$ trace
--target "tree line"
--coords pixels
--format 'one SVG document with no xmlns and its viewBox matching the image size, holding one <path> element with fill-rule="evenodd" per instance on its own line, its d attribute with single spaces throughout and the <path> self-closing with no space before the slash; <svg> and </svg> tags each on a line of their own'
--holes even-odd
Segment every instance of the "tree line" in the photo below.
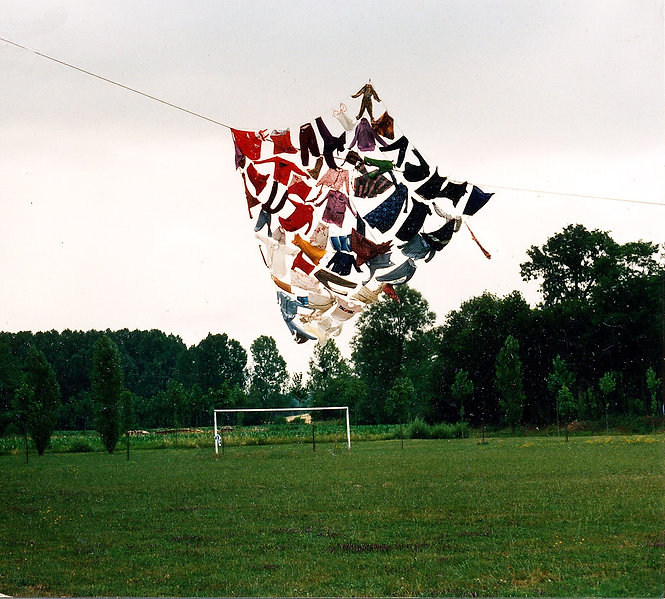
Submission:
<svg viewBox="0 0 665 599">
<path fill-rule="evenodd" d="M 102 414 L 115 413 L 112 429 L 143 428 L 210 425 L 212 408 L 349 405 L 356 423 L 400 423 L 419 418 L 431 423 L 464 421 L 476 426 L 566 423 L 574 419 L 609 421 L 624 414 L 653 419 L 662 411 L 664 258 L 656 245 L 645 241 L 618 244 L 607 233 L 571 224 L 540 247 L 531 247 L 521 268 L 522 279 L 538 283 L 542 301 L 532 308 L 517 290 L 501 298 L 486 292 L 447 314 L 442 325 L 435 326 L 436 317 L 423 295 L 406 285 L 396 287 L 399 301 L 384 297 L 359 315 L 350 361 L 343 358 L 333 339 L 314 348 L 308 372 L 290 374 L 272 336 L 259 336 L 250 346 L 250 357 L 240 343 L 224 334 L 211 334 L 196 345 L 187 347 L 180 337 L 157 331 L 66 331 L 0 333 L 0 434 L 23 432 L 31 419 L 35 443 L 46 436 L 36 429 L 102 429 Z M 105 401 L 102 387 L 113 379 L 108 397 Z M 245 422 L 259 418 L 245 413 Z"/>
</svg>

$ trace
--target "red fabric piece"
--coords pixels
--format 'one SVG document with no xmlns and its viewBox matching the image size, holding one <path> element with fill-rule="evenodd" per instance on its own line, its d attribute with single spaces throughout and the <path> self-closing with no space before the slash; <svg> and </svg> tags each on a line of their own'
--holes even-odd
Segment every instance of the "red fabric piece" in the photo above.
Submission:
<svg viewBox="0 0 665 599">
<path fill-rule="evenodd" d="M 385 284 L 383 288 L 383 292 L 387 294 L 390 298 L 399 303 L 401 303 L 401 301 L 394 288 L 391 284 Z"/>
<path fill-rule="evenodd" d="M 293 232 L 298 230 L 307 224 L 306 235 L 309 231 L 312 223 L 314 208 L 308 204 L 304 204 L 290 200 L 295 207 L 293 213 L 287 217 L 279 217 L 280 224 L 286 231 Z"/>
<path fill-rule="evenodd" d="M 292 268 L 298 268 L 304 272 L 309 275 L 315 269 L 315 265 L 312 264 L 305 260 L 303 252 L 299 252 L 294 260 Z"/>
<path fill-rule="evenodd" d="M 244 183 L 246 197 L 248 208 L 250 218 L 252 218 L 251 209 L 255 206 L 260 204 L 259 200 L 252 195 L 249 190 L 247 186 L 246 178 L 245 177 L 245 173 L 242 173 L 243 185 Z"/>
<path fill-rule="evenodd" d="M 231 129 L 235 142 L 242 154 L 251 160 L 255 161 L 259 159 L 261 154 L 261 149 L 262 139 L 256 132 Z"/>
<path fill-rule="evenodd" d="M 288 188 L 288 193 L 296 195 L 305 201 L 311 191 L 312 188 L 305 183 L 300 176 L 294 174 L 292 177 L 291 182 Z"/>
<path fill-rule="evenodd" d="M 269 175 L 263 175 L 259 173 L 256 169 L 252 163 L 247 168 L 247 174 L 251 182 L 255 188 L 257 194 L 260 194 L 266 186 Z"/>
<path fill-rule="evenodd" d="M 476 243 L 487 259 L 491 259 L 491 254 L 483 247 L 474 234 L 466 222 L 465 224 L 466 226 L 469 231 L 474 242 Z"/>
<path fill-rule="evenodd" d="M 282 153 L 286 153 L 293 154 L 299 151 L 293 146 L 291 142 L 289 129 L 281 131 L 273 131 L 269 138 L 273 141 L 275 154 Z"/>
<path fill-rule="evenodd" d="M 279 157 L 274 157 L 263 160 L 256 161 L 256 164 L 270 163 L 274 163 L 274 172 L 273 176 L 274 180 L 288 187 L 290 177 L 292 172 L 295 172 L 304 177 L 309 178 L 309 175 L 292 162 L 291 162 Z"/>
<path fill-rule="evenodd" d="M 387 253 L 390 249 L 392 245 L 392 241 L 383 242 L 378 244 L 372 241 L 359 233 L 356 229 L 352 229 L 351 238 L 351 250 L 357 254 L 356 265 L 360 266 L 374 257 L 381 254 Z"/>
</svg>

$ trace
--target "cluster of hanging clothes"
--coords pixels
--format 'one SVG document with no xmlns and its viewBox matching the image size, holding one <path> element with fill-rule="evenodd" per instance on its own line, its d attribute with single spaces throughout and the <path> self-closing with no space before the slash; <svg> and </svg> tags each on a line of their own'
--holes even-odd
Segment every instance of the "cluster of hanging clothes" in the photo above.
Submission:
<svg viewBox="0 0 665 599">
<path fill-rule="evenodd" d="M 242 177 L 248 209 L 262 257 L 276 287 L 277 301 L 284 321 L 298 343 L 315 340 L 322 343 L 341 332 L 342 326 L 383 294 L 399 302 L 394 286 L 408 282 L 415 274 L 418 261 L 430 262 L 451 240 L 467 216 L 473 216 L 493 196 L 466 182 L 452 181 L 427 162 L 405 135 L 397 134 L 393 118 L 385 110 L 375 119 L 373 101 L 381 102 L 372 85 L 368 83 L 351 98 L 360 98 L 360 109 L 355 118 L 343 103 L 339 109 L 301 125 L 298 130 L 283 129 L 251 131 L 232 129 L 235 151 L 235 165 Z M 491 256 L 468 230 L 487 258 Z"/>
</svg>

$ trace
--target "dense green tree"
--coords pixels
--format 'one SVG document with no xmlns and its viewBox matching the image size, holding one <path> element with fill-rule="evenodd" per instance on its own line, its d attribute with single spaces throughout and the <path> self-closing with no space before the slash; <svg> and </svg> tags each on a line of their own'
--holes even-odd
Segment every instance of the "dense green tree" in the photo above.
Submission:
<svg viewBox="0 0 665 599">
<path fill-rule="evenodd" d="M 474 394 L 474 386 L 473 382 L 469 377 L 468 371 L 461 369 L 456 372 L 454 381 L 451 387 L 451 394 L 453 399 L 459 406 L 459 421 L 463 423 L 465 418 L 465 402 Z"/>
<path fill-rule="evenodd" d="M 617 380 L 616 373 L 612 371 L 608 371 L 603 374 L 599 381 L 598 385 L 603 397 L 603 403 L 605 412 L 606 430 L 609 430 L 609 423 L 608 418 L 610 403 L 610 395 L 615 391 Z"/>
<path fill-rule="evenodd" d="M 250 373 L 250 380 L 249 395 L 254 402 L 265 408 L 278 407 L 285 407 L 285 393 L 288 380 L 288 373 L 285 360 L 281 355 L 273 337 L 261 335 L 252 342 L 250 349 L 252 357 L 252 365 Z"/>
<path fill-rule="evenodd" d="M 121 411 L 120 404 L 123 392 L 123 373 L 121 365 L 120 354 L 117 346 L 106 333 L 97 342 L 93 359 L 92 382 L 92 395 L 96 406 L 97 414 L 96 424 L 104 445 L 109 453 L 113 453 L 121 431 Z"/>
<path fill-rule="evenodd" d="M 10 340 L 4 336 L 0 336 L 0 435 L 4 434 L 12 420 L 10 407 L 14 398 L 16 389 L 21 385 L 21 366 L 20 362 L 12 352 Z"/>
<path fill-rule="evenodd" d="M 246 380 L 247 353 L 238 341 L 230 338 L 225 334 L 210 334 L 193 349 L 192 353 L 195 382 L 206 392 L 212 389 L 219 389 L 225 380 L 232 386 L 237 384 L 243 386 Z"/>
<path fill-rule="evenodd" d="M 646 385 L 650 396 L 650 414 L 652 419 L 654 431 L 655 429 L 655 420 L 660 411 L 661 405 L 659 405 L 658 396 L 658 391 L 661 385 L 661 380 L 657 377 L 655 372 L 652 367 L 648 367 L 645 377 L 646 381 Z"/>
<path fill-rule="evenodd" d="M 399 376 L 395 381 L 392 388 L 388 392 L 386 399 L 385 407 L 388 418 L 392 423 L 403 424 L 413 419 L 417 413 L 416 404 L 416 394 L 414 386 L 410 379 L 406 376 Z"/>
<path fill-rule="evenodd" d="M 341 405 L 337 396 L 334 381 L 350 375 L 350 370 L 348 364 L 341 354 L 334 340 L 330 339 L 324 344 L 316 344 L 309 362 L 308 379 L 307 387 L 310 398 L 310 405 L 316 407 Z"/>
<path fill-rule="evenodd" d="M 661 321 L 652 315 L 664 313 L 662 291 L 664 270 L 658 255 L 658 245 L 641 241 L 618 244 L 605 232 L 596 230 L 590 231 L 581 225 L 570 225 L 561 232 L 550 237 L 542 247 L 533 246 L 528 252 L 529 260 L 521 265 L 521 275 L 526 280 L 539 280 L 544 303 L 538 308 L 548 315 L 552 325 L 547 345 L 564 355 L 577 375 L 577 395 L 594 385 L 604 372 L 614 370 L 623 374 L 617 380 L 617 410 L 624 412 L 635 411 L 641 414 L 649 403 L 643 377 L 643 363 L 662 364 Z M 628 401 L 634 397 L 640 398 L 643 408 Z"/>
<path fill-rule="evenodd" d="M 496 385 L 501 397 L 500 402 L 500 407 L 503 413 L 505 421 L 509 424 L 513 433 L 517 425 L 521 422 L 525 397 L 522 378 L 522 365 L 518 354 L 519 350 L 519 342 L 512 335 L 508 335 L 503 346 L 499 352 L 495 363 Z"/>
<path fill-rule="evenodd" d="M 437 331 L 436 343 L 430 351 L 435 356 L 436 378 L 439 384 L 438 392 L 432 403 L 433 421 L 455 422 L 459 417 L 459 405 L 450 400 L 450 391 L 458 371 L 464 369 L 474 383 L 474 392 L 465 406 L 465 417 L 475 425 L 498 424 L 503 416 L 499 406 L 499 395 L 495 383 L 495 360 L 509 333 L 518 339 L 527 332 L 531 334 L 531 312 L 524 298 L 516 291 L 502 298 L 486 293 L 464 302 L 458 310 L 451 311 L 446 317 L 444 323 Z M 527 377 L 543 379 L 540 372 L 533 373 L 534 367 L 530 366 L 524 370 Z M 536 355 L 535 364 L 539 365 L 541 358 L 532 351 L 531 356 Z"/>
<path fill-rule="evenodd" d="M 382 422 L 386 420 L 385 401 L 388 392 L 393 386 L 396 379 L 402 374 L 412 380 L 416 392 L 421 398 L 428 392 L 430 381 L 429 376 L 421 376 L 432 363 L 431 348 L 427 334 L 434 323 L 436 317 L 425 298 L 417 291 L 404 284 L 396 287 L 399 302 L 382 295 L 380 300 L 371 305 L 359 316 L 355 334 L 351 343 L 354 369 L 364 382 L 367 389 L 367 399 L 364 416 L 368 421 Z"/>
<path fill-rule="evenodd" d="M 26 382 L 16 389 L 12 403 L 13 420 L 17 430 L 24 440 L 26 463 L 28 463 L 29 457 L 29 451 L 28 436 L 32 426 L 32 421 L 36 413 L 36 407 L 34 403 L 34 392 Z"/>
<path fill-rule="evenodd" d="M 557 409 L 560 416 L 564 423 L 565 431 L 565 439 L 568 443 L 568 429 L 569 423 L 576 417 L 576 404 L 573 395 L 566 384 L 564 383 L 557 392 Z"/>
<path fill-rule="evenodd" d="M 554 402 L 556 407 L 556 418 L 557 426 L 559 426 L 560 415 L 559 410 L 558 394 L 561 388 L 565 386 L 570 390 L 573 386 L 575 382 L 575 375 L 570 371 L 566 362 L 558 353 L 552 361 L 552 371 L 548 374 L 547 381 L 547 385 L 550 392 L 554 398 Z"/>
<path fill-rule="evenodd" d="M 294 407 L 301 407 L 305 405 L 308 399 L 308 393 L 307 386 L 303 381 L 303 375 L 300 371 L 292 374 L 289 381 L 287 393 L 290 400 L 290 405 Z"/>
<path fill-rule="evenodd" d="M 42 351 L 30 346 L 24 365 L 24 381 L 33 393 L 33 403 L 34 411 L 30 421 L 30 433 L 39 455 L 43 454 L 50 441 L 51 436 L 55 428 L 60 401 L 60 389 L 56 379 L 54 371 Z"/>
</svg>

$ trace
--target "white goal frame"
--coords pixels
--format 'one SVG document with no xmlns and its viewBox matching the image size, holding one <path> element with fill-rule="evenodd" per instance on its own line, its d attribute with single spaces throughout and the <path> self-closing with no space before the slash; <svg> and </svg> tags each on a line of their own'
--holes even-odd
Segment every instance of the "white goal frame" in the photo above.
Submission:
<svg viewBox="0 0 665 599">
<path fill-rule="evenodd" d="M 259 412 L 304 412 L 330 410 L 345 410 L 346 422 L 347 445 L 349 452 L 351 447 L 349 410 L 348 406 L 331 406 L 329 407 L 290 408 L 255 408 L 213 409 L 214 425 L 214 440 L 216 457 L 218 456 L 220 443 L 218 434 L 217 413 L 223 413 Z"/>
</svg>

